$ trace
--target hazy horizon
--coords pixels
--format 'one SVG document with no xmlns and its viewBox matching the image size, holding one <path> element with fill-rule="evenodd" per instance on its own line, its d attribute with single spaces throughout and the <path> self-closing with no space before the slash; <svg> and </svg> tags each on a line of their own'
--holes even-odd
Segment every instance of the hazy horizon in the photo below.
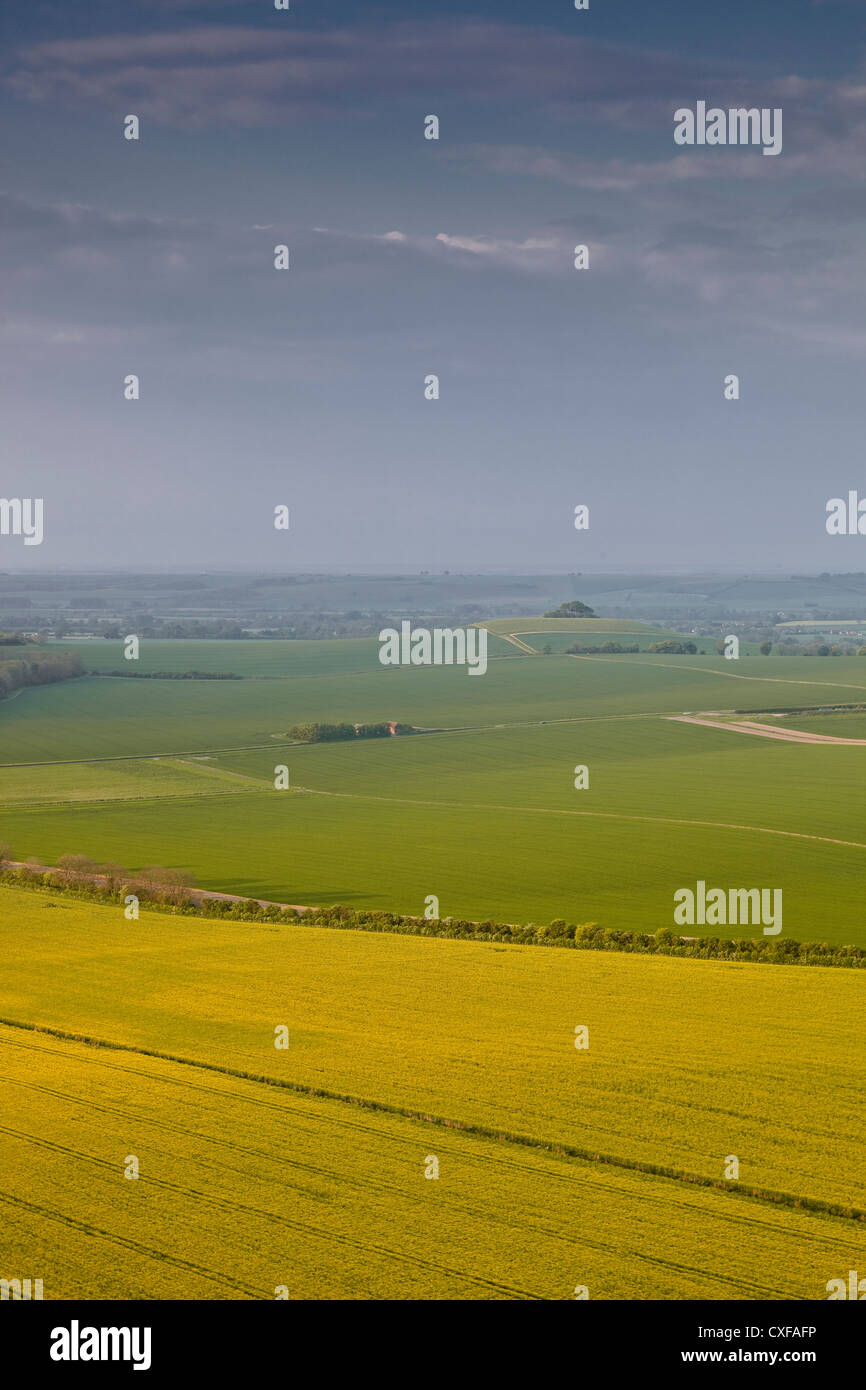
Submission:
<svg viewBox="0 0 866 1390">
<path fill-rule="evenodd" d="M 599 566 L 576 571 L 554 566 L 524 566 L 519 568 L 458 566 L 446 569 L 409 569 L 404 567 L 304 568 L 251 565 L 232 567 L 214 565 L 130 566 L 97 566 L 82 564 L 39 568 L 39 574 L 47 578 L 69 574 L 116 576 L 134 576 L 138 574 L 172 575 L 301 575 L 309 577 L 375 577 L 379 576 L 480 577 L 490 576 L 517 577 L 521 576 L 587 578 L 613 576 L 625 578 L 658 577 L 726 577 L 778 579 L 783 576 L 813 579 L 825 574 L 835 577 L 866 574 L 866 570 L 810 570 L 778 565 L 771 569 L 714 566 L 654 567 L 626 568 L 618 566 L 603 567 Z M 0 570 L 0 576 L 31 577 L 33 570 L 8 568 Z"/>
</svg>

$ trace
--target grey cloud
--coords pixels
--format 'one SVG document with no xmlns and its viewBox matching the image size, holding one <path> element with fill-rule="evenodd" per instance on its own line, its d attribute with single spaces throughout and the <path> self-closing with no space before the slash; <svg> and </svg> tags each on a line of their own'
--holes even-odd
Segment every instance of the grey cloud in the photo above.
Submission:
<svg viewBox="0 0 866 1390">
<path fill-rule="evenodd" d="M 36 234 L 43 232 L 53 237 L 62 236 L 69 241 L 109 241 L 124 243 L 134 240 L 174 239 L 182 225 L 187 236 L 195 235 L 193 226 L 138 215 L 113 212 L 106 213 L 80 204 L 60 203 L 38 203 L 21 196 L 0 192 L 0 232 Z"/>
<path fill-rule="evenodd" d="M 678 153 L 665 160 L 628 160 L 621 158 L 588 158 L 538 147 L 471 145 L 444 152 L 442 157 L 447 160 L 481 167 L 493 173 L 549 179 L 567 186 L 599 192 L 630 192 L 643 188 L 656 188 L 661 184 L 678 184 L 719 178 L 760 177 L 771 172 L 759 151 L 725 151 L 720 160 L 718 151 Z"/>
<path fill-rule="evenodd" d="M 733 77 L 723 65 L 555 33 L 541 28 L 483 21 L 434 19 L 326 30 L 234 28 L 212 25 L 171 32 L 50 41 L 26 47 L 10 58 L 4 80 L 7 90 L 28 101 L 53 100 L 87 108 L 120 104 L 164 123 L 192 127 L 227 121 L 249 126 L 274 124 L 288 109 L 338 110 L 348 101 L 380 103 L 434 89 L 443 99 L 531 101 L 561 114 L 592 108 L 599 117 L 617 123 L 645 123 L 648 102 L 667 112 L 673 91 L 711 96 Z M 775 84 L 761 84 L 767 101 Z"/>
</svg>

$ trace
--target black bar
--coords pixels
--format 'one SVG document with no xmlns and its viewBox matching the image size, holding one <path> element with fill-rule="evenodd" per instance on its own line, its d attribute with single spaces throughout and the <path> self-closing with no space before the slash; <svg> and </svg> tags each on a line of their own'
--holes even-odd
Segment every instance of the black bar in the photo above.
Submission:
<svg viewBox="0 0 866 1390">
<path fill-rule="evenodd" d="M 476 1359 L 490 1371 L 501 1359 L 514 1376 L 517 1371 L 516 1357 L 529 1357 L 541 1378 L 553 1355 L 565 1355 L 569 1379 L 586 1377 L 591 1359 L 594 1380 L 628 1371 L 648 1378 L 677 1369 L 698 1375 L 712 1366 L 736 1374 L 746 1370 L 809 1370 L 826 1385 L 828 1377 L 857 1364 L 863 1348 L 863 1316 L 834 1302 L 695 1302 L 681 1303 L 576 1301 L 559 1313 L 506 1314 L 492 1308 L 480 1313 L 476 1303 L 296 1303 L 274 1300 L 269 1306 L 254 1302 L 21 1302 L 3 1307 L 0 1317 L 4 1367 L 17 1362 L 20 1375 L 49 1373 L 53 1379 L 97 1374 L 208 1377 L 226 1380 L 241 1373 L 265 1375 L 268 1365 L 296 1379 L 302 1363 L 318 1360 L 332 1371 L 335 1351 L 361 1371 L 373 1352 L 391 1372 L 402 1366 L 401 1379 L 430 1374 L 439 1357 L 449 1378 Z M 54 1351 L 89 1350 L 94 1343 L 88 1329 L 128 1329 L 129 1341 L 118 1339 L 118 1350 L 129 1354 L 128 1360 L 52 1360 Z M 414 1349 L 409 1363 L 403 1345 L 407 1342 Z"/>
</svg>

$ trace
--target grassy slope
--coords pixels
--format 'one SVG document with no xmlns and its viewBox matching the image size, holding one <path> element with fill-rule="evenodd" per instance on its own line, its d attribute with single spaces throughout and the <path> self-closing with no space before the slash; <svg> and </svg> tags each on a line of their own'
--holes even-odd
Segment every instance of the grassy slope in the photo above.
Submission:
<svg viewBox="0 0 866 1390">
<path fill-rule="evenodd" d="M 866 739 L 866 712 L 847 714 L 836 714 L 823 716 L 793 715 L 780 722 L 786 727 L 837 738 Z"/>
<path fill-rule="evenodd" d="M 536 813 L 374 803 L 311 795 L 273 793 L 270 802 L 247 795 L 23 811 L 0 819 L 0 832 L 23 856 L 33 854 L 47 863 L 70 851 L 138 866 L 156 863 L 191 868 L 202 885 L 242 894 L 301 904 L 334 903 L 422 914 L 428 894 L 438 895 L 441 914 L 483 920 L 548 922 L 556 917 L 645 932 L 673 925 L 673 892 L 704 878 L 712 886 L 781 887 L 784 894 L 784 934 L 795 939 L 863 944 L 862 850 L 704 827 L 540 815 Z M 695 935 L 752 936 L 761 928 L 711 929 L 695 926 Z"/>
<path fill-rule="evenodd" d="M 13 767 L 4 768 L 0 774 L 0 793 L 4 805 L 10 806 L 62 804 L 115 800 L 141 800 L 177 796 L 214 795 L 224 791 L 236 792 L 243 788 L 240 779 L 215 772 L 207 760 L 165 758 L 145 760 Z"/>
<path fill-rule="evenodd" d="M 565 917 L 644 931 L 671 924 L 672 892 L 701 878 L 720 885 L 782 887 L 786 935 L 862 943 L 862 849 L 825 840 L 857 841 L 865 749 L 792 746 L 633 714 L 689 709 L 740 708 L 864 698 L 863 662 L 839 660 L 823 665 L 790 659 L 530 657 L 493 661 L 483 678 L 452 668 L 386 670 L 377 664 L 375 642 L 285 644 L 297 675 L 270 680 L 219 683 L 92 680 L 26 692 L 0 705 L 0 762 L 115 757 L 254 745 L 264 751 L 191 760 L 0 768 L 0 833 L 22 858 L 35 854 L 47 862 L 72 850 L 137 866 L 158 861 L 191 869 L 204 885 L 301 903 L 343 902 L 415 912 L 436 892 L 443 914 L 520 921 Z M 379 718 L 390 715 L 420 724 L 481 726 L 482 731 L 314 749 L 286 746 L 285 731 L 300 718 Z M 272 792 L 273 766 L 286 761 L 294 786 L 329 795 Z M 573 791 L 573 767 L 590 766 L 591 791 Z M 185 663 L 202 664 L 197 647 L 179 643 Z"/>
<path fill-rule="evenodd" d="M 156 640 L 141 639 L 139 660 L 129 661 L 124 658 L 124 643 L 115 641 L 62 641 L 46 644 L 61 650 L 71 650 L 80 657 L 86 669 L 101 671 L 126 670 L 131 672 L 176 671 L 230 672 L 247 677 L 300 677 L 314 672 L 320 674 L 344 674 L 365 669 L 369 666 L 370 639 L 347 639 L 336 641 L 299 641 L 238 640 L 224 641 Z"/>
<path fill-rule="evenodd" d="M 851 816 L 866 773 L 866 749 L 781 743 L 665 719 L 628 718 L 428 735 L 405 739 L 285 748 L 279 755 L 289 765 L 294 785 L 339 795 L 408 799 L 419 804 L 431 802 L 542 809 L 553 812 L 615 814 L 757 826 L 832 838 L 864 840 Z M 209 765 L 245 773 L 269 788 L 273 781 L 274 750 L 215 755 Z M 590 789 L 579 794 L 573 787 L 573 769 L 580 762 L 590 767 Z M 47 777 L 42 769 L 31 780 Z"/>
<path fill-rule="evenodd" d="M 462 667 L 384 668 L 377 663 L 375 645 L 368 644 L 368 666 L 355 672 L 304 671 L 303 678 L 237 682 L 170 682 L 96 678 L 24 691 L 18 698 L 0 703 L 0 763 L 155 754 L 269 743 L 297 722 L 312 718 L 329 721 L 397 719 L 430 728 L 700 709 L 763 708 L 807 703 L 850 702 L 866 699 L 866 664 L 852 657 L 819 667 L 795 658 L 746 658 L 738 664 L 713 657 L 616 656 L 492 659 L 485 676 L 471 677 Z"/>
<path fill-rule="evenodd" d="M 10 807 L 0 817 L 0 831 L 22 858 L 33 853 L 47 863 L 72 850 L 137 866 L 157 862 L 190 869 L 204 885 L 293 903 L 335 902 L 420 912 L 429 892 L 439 895 L 442 915 L 513 921 L 568 919 L 647 931 L 672 924 L 673 892 L 702 878 L 712 885 L 782 887 L 786 937 L 863 943 L 861 900 L 866 836 L 857 832 L 866 749 L 789 745 L 666 720 L 636 718 L 425 736 L 382 742 L 283 748 L 210 759 L 6 769 L 0 782 Z M 273 791 L 274 766 L 286 760 L 293 791 Z M 574 791 L 572 770 L 579 762 L 590 767 L 590 790 Z M 39 810 L 14 805 L 14 797 L 45 804 Z M 519 853 L 502 855 L 503 844 L 519 847 Z M 752 935 L 739 927 L 722 935 Z"/>
</svg>

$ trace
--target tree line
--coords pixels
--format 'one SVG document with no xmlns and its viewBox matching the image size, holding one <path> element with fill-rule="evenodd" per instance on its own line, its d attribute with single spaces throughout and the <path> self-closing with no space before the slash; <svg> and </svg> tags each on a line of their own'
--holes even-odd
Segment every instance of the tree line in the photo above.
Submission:
<svg viewBox="0 0 866 1390">
<path fill-rule="evenodd" d="M 849 644 L 844 646 L 837 643 L 816 642 L 808 644 L 803 644 L 795 642 L 784 642 L 774 643 L 766 639 L 760 645 L 759 649 L 762 655 L 768 656 L 772 653 L 777 655 L 794 656 L 817 656 L 821 657 L 840 656 L 866 656 L 866 645 L 861 645 L 858 649 Z"/>
<path fill-rule="evenodd" d="M 4 698 L 20 688 L 53 683 L 82 676 L 86 673 L 79 656 L 75 653 L 40 650 L 31 654 L 9 657 L 4 654 L 0 655 L 0 698 Z"/>
<path fill-rule="evenodd" d="M 609 640 L 600 645 L 587 645 L 580 642 L 575 642 L 566 649 L 567 654 L 619 654 L 638 653 L 640 649 L 638 643 L 626 645 L 615 641 Z"/>
<path fill-rule="evenodd" d="M 205 672 L 194 670 L 180 671 L 167 671 L 145 672 L 140 671 L 116 669 L 107 671 L 99 670 L 93 670 L 87 673 L 93 676 L 101 676 L 163 680 L 243 680 L 243 676 L 237 673 Z"/>
<path fill-rule="evenodd" d="M 546 925 L 469 921 L 450 917 L 432 920 L 379 910 L 358 910 L 339 905 L 300 909 L 249 899 L 236 900 L 203 898 L 192 889 L 193 875 L 158 865 L 132 872 L 114 864 L 99 864 L 79 854 L 62 855 L 56 867 L 47 869 L 34 860 L 16 866 L 9 846 L 0 844 L 0 882 L 121 905 L 131 892 L 157 910 L 218 921 L 281 922 L 353 930 L 557 948 L 668 955 L 697 959 L 805 966 L 866 968 L 866 948 L 762 937 L 751 939 L 681 937 L 665 926 L 653 934 L 607 928 L 593 922 L 572 925 L 559 918 Z"/>
<path fill-rule="evenodd" d="M 178 907 L 191 903 L 189 893 L 195 882 L 194 875 L 184 870 L 172 869 L 160 865 L 144 867 L 133 872 L 112 861 L 101 863 L 81 854 L 71 853 L 60 856 L 55 867 L 46 867 L 33 857 L 22 863 L 17 863 L 8 844 L 0 842 L 0 877 L 4 881 L 71 892 L 120 902 L 130 892 L 140 899 L 159 905 Z"/>
<path fill-rule="evenodd" d="M 577 641 L 567 648 L 567 654 L 631 654 L 640 652 L 639 643 L 623 644 L 613 640 L 609 640 L 598 646 L 590 646 Z M 648 644 L 647 652 L 657 654 L 697 654 L 698 650 L 697 645 L 691 641 L 679 641 L 671 639 L 666 639 Z M 720 650 L 724 650 L 723 643 Z"/>
</svg>

